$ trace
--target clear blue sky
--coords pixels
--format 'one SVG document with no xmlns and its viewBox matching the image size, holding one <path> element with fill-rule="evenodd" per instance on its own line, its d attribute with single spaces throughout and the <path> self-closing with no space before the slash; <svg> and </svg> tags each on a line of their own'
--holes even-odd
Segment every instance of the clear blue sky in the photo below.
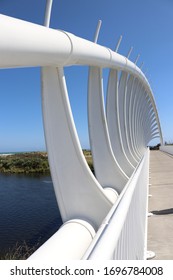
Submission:
<svg viewBox="0 0 173 280">
<path fill-rule="evenodd" d="M 160 118 L 164 139 L 167 141 L 173 141 L 173 41 L 173 0 L 84 0 L 54 0 L 51 22 L 52 28 L 65 30 L 92 41 L 94 35 L 98 20 L 102 19 L 102 26 L 99 37 L 98 43 L 108 47 L 114 49 L 119 36 L 123 34 L 123 39 L 118 53 L 125 55 L 132 45 L 134 49 L 130 58 L 133 62 L 137 55 L 141 54 L 138 64 L 139 66 L 144 62 L 143 70 L 147 77 L 153 90 Z M 23 69 L 12 69 L 0 70 L 0 96 L 1 100 L 0 119 L 0 152 L 21 151 L 45 150 L 45 146 L 41 108 L 40 81 L 40 68 L 25 68 Z M 64 70 L 67 76 L 67 83 L 73 113 L 82 147 L 89 148 L 87 121 L 87 67 L 73 67 Z M 10 16 L 33 22 L 42 25 L 44 20 L 45 0 L 0 0 L 0 13 Z M 107 73 L 105 70 L 105 84 Z"/>
</svg>

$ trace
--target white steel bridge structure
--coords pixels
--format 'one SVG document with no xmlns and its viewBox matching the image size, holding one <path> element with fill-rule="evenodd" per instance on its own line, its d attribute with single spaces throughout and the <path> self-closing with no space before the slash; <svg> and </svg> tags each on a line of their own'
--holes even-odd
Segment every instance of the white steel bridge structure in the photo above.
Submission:
<svg viewBox="0 0 173 280">
<path fill-rule="evenodd" d="M 65 31 L 48 28 L 52 1 L 47 1 L 47 7 L 45 21 L 45 27 L 5 16 L 0 14 L 0 23 L 2 27 L 0 31 L 0 68 L 8 68 L 38 66 L 42 66 L 42 102 L 45 136 L 49 161 L 54 188 L 63 223 L 62 227 L 30 257 L 30 259 L 51 260 L 86 259 L 90 260 L 129 259 L 146 259 L 148 182 L 149 164 L 149 151 L 147 146 L 150 141 L 158 136 L 162 145 L 163 141 L 157 110 L 151 88 L 141 69 L 127 57 L 121 55 L 97 43 L 99 28 L 97 30 L 94 42 L 89 41 L 78 37 Z M 93 158 L 95 177 L 91 172 L 84 157 L 77 134 L 71 110 L 64 72 L 64 68 L 73 65 L 89 65 L 88 84 L 88 121 L 90 144 Z M 110 69 L 106 96 L 106 104 L 104 104 L 102 71 L 105 67 Z"/>
</svg>

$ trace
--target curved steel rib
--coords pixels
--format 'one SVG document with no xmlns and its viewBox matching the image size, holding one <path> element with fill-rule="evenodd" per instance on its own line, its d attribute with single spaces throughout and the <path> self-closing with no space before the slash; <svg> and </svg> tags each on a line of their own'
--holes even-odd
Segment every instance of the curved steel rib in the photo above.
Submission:
<svg viewBox="0 0 173 280">
<path fill-rule="evenodd" d="M 110 187 L 114 189 L 120 193 L 126 183 L 128 179 L 127 175 L 123 171 L 119 165 L 113 153 L 110 141 L 105 113 L 103 95 L 102 73 L 102 69 L 97 67 L 90 67 L 89 73 L 88 88 L 88 115 L 89 131 L 90 141 L 93 158 L 95 173 L 98 180 L 103 187 Z"/>
<path fill-rule="evenodd" d="M 119 105 L 118 90 L 119 92 L 118 81 L 118 71 L 113 69 L 110 70 L 108 85 L 107 96 L 107 116 L 108 128 L 110 136 L 112 148 L 117 161 L 126 175 L 130 177 L 133 171 L 133 167 L 131 163 L 129 161 L 125 152 L 122 140 L 120 118 L 120 114 L 119 110 L 122 109 Z M 122 113 L 121 111 L 121 117 L 123 114 L 123 120 L 124 118 L 124 109 Z M 123 88 L 121 88 L 121 94 L 123 94 Z"/>
<path fill-rule="evenodd" d="M 86 162 L 82 152 L 74 124 L 69 102 L 68 97 L 64 74 L 62 68 L 44 67 L 42 69 L 42 88 L 43 116 L 44 122 L 46 143 L 47 147 L 52 178 L 56 195 L 62 218 L 64 222 L 70 219 L 79 218 L 88 221 L 97 229 L 110 209 L 112 204 L 106 196 L 104 191 L 91 172 Z"/>
</svg>

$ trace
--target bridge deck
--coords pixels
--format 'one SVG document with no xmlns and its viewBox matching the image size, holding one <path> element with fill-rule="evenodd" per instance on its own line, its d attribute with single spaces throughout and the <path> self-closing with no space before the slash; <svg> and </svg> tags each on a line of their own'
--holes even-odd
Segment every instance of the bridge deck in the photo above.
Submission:
<svg viewBox="0 0 173 280">
<path fill-rule="evenodd" d="M 151 151 L 150 156 L 150 180 L 149 193 L 153 196 L 149 198 L 149 212 L 152 212 L 154 215 L 148 218 L 148 250 L 156 252 L 156 257 L 153 259 L 172 260 L 173 258 L 173 157 L 167 154 L 160 151 Z"/>
</svg>

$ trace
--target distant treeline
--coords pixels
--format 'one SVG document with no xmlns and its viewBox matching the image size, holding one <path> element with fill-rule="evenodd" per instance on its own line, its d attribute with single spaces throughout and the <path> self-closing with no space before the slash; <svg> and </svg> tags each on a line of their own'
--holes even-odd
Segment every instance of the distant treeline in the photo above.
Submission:
<svg viewBox="0 0 173 280">
<path fill-rule="evenodd" d="M 48 161 L 48 157 L 46 152 L 30 152 L 28 153 L 19 153 L 11 155 L 5 156 L 0 156 L 0 172 L 3 173 L 23 173 L 27 174 L 32 173 L 50 173 L 49 165 Z M 93 166 L 92 161 L 91 152 L 87 150 L 83 150 L 83 152 L 86 158 L 88 164 L 92 171 L 93 171 Z"/>
</svg>

